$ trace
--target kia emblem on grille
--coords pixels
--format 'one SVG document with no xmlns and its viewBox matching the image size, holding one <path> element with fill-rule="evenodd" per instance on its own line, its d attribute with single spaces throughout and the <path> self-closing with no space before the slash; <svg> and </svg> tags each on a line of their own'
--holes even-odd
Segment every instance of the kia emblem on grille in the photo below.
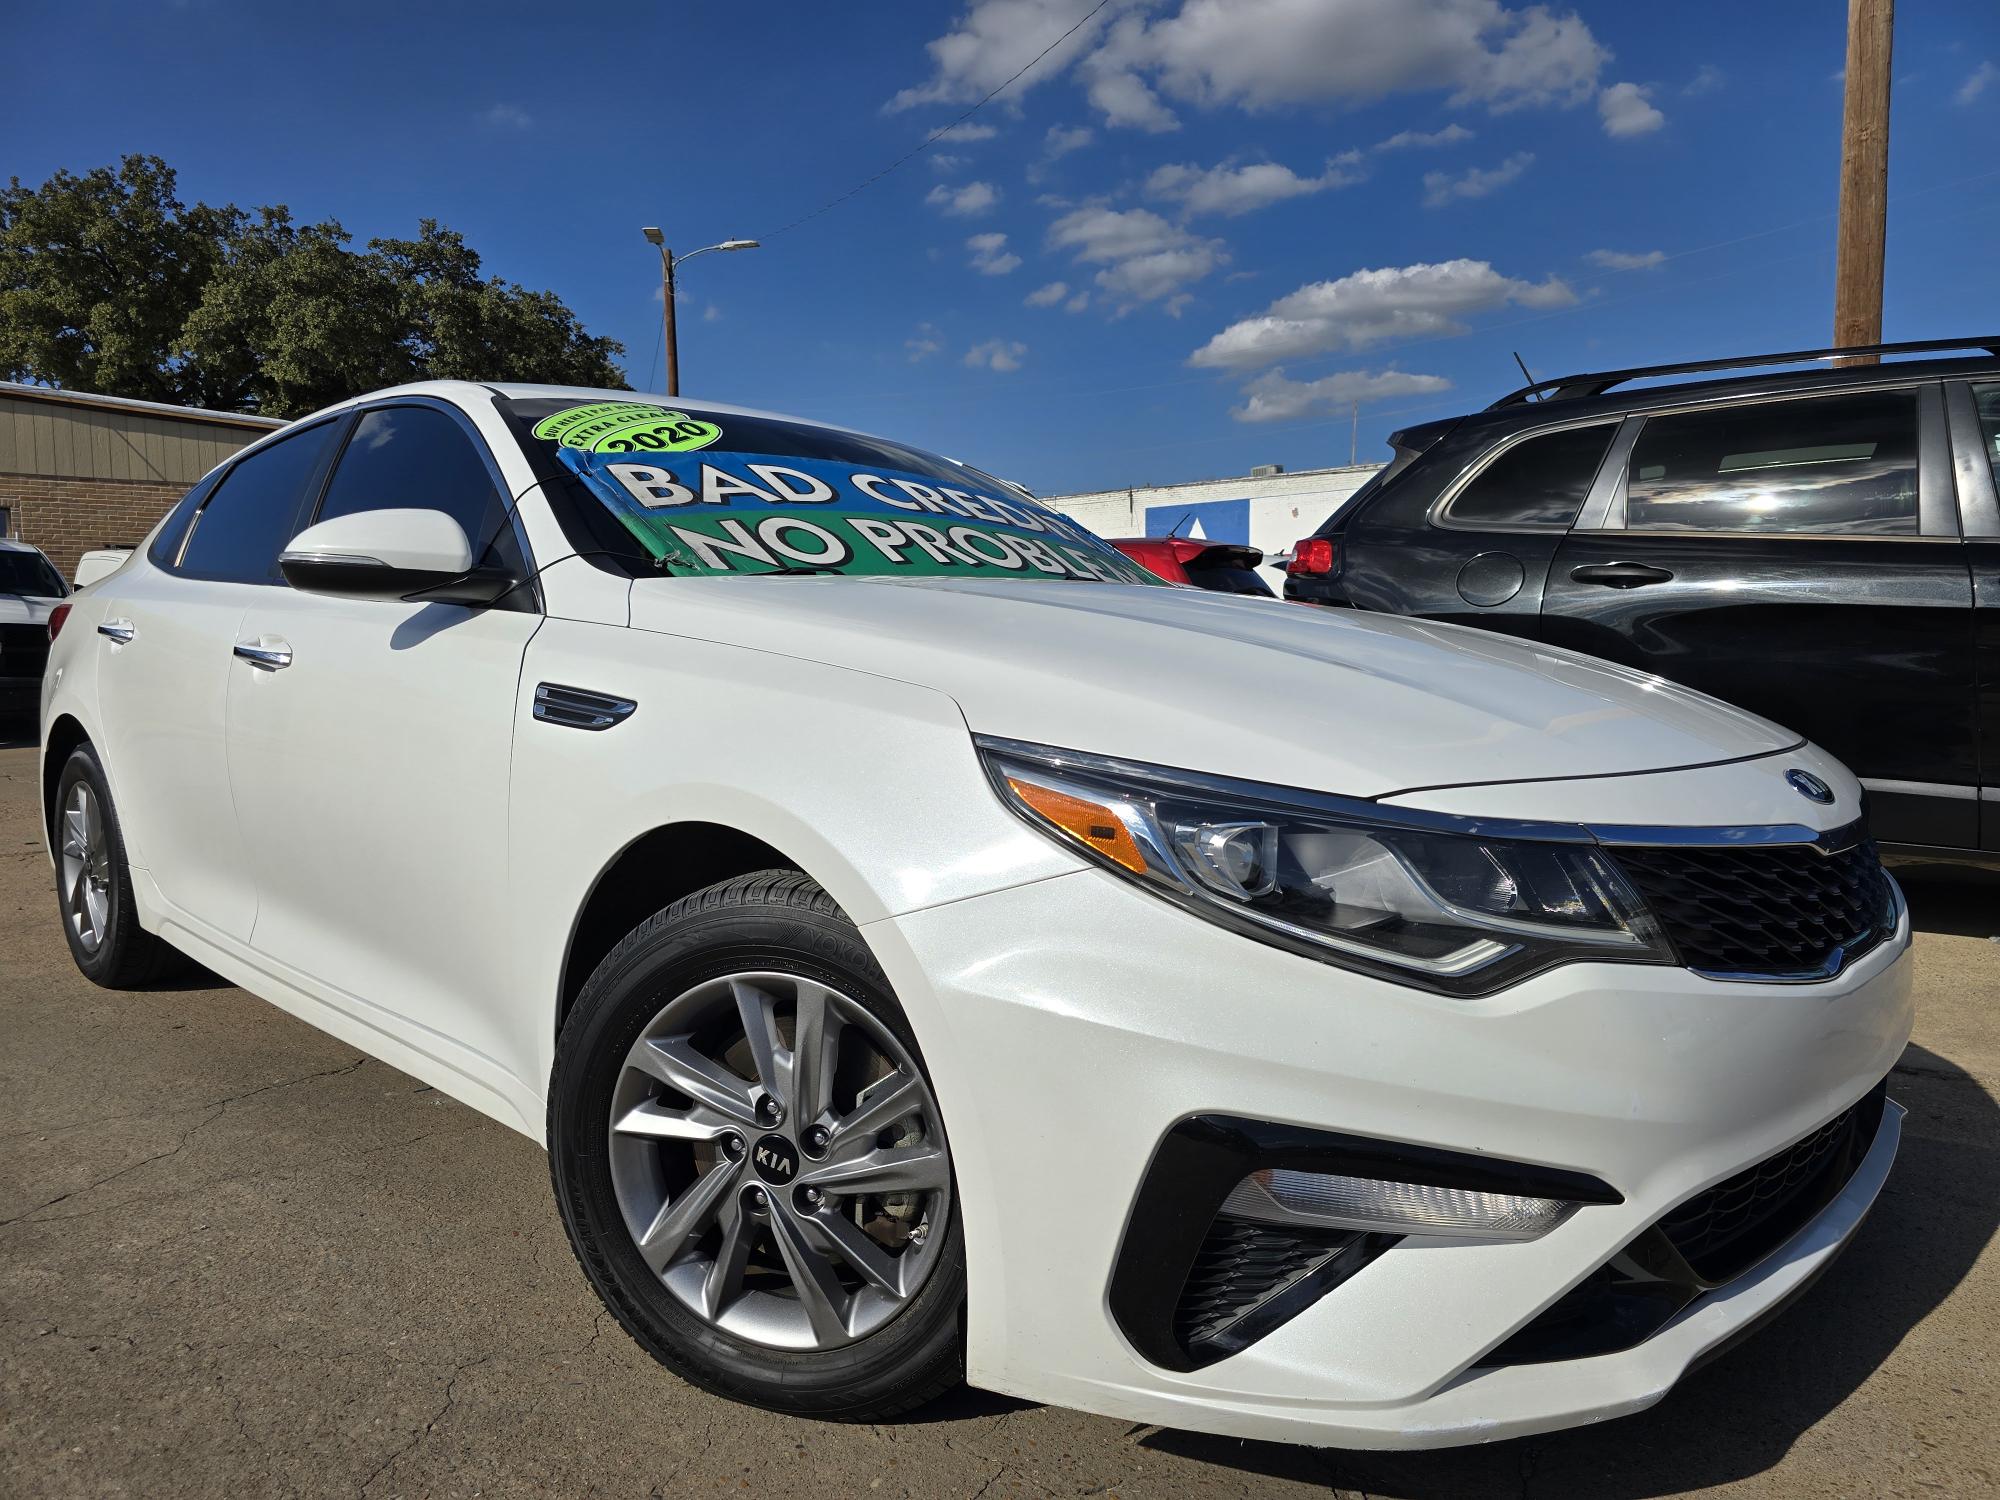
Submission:
<svg viewBox="0 0 2000 1500">
<path fill-rule="evenodd" d="M 1833 791 L 1822 779 L 1803 769 L 1794 768 L 1787 771 L 1785 780 L 1803 796 L 1817 803 L 1830 804 L 1835 800 Z"/>
</svg>

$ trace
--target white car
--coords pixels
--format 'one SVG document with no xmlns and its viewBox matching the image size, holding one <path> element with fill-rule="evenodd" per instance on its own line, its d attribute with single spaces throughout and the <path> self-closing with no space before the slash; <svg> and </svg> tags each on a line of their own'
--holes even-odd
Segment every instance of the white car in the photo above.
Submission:
<svg viewBox="0 0 2000 1500">
<path fill-rule="evenodd" d="M 364 397 L 276 432 L 203 479 L 126 566 L 60 611 L 43 704 L 45 802 L 65 931 L 82 971 L 104 985 L 137 984 L 178 952 L 548 1146 L 557 1203 L 585 1274 L 628 1331 L 666 1366 L 714 1392 L 802 1414 L 877 1419 L 958 1382 L 1151 1423 L 1325 1445 L 1411 1447 L 1504 1437 L 1637 1411 L 1806 1286 L 1852 1236 L 1889 1172 L 1902 1112 L 1883 1091 L 1912 1025 L 1908 917 L 1865 832 L 1858 782 L 1790 732 L 1657 679 L 1478 631 L 1173 588 L 982 472 L 892 442 L 752 411 L 611 392 L 441 382 Z"/>
<path fill-rule="evenodd" d="M 38 704 L 44 663 L 48 652 L 48 620 L 55 606 L 69 593 L 58 570 L 37 547 L 0 536 L 0 717 L 32 716 Z"/>
<path fill-rule="evenodd" d="M 74 575 L 73 586 L 80 589 L 116 571 L 131 554 L 133 549 L 128 547 L 109 547 L 87 550 L 81 554 Z"/>
</svg>

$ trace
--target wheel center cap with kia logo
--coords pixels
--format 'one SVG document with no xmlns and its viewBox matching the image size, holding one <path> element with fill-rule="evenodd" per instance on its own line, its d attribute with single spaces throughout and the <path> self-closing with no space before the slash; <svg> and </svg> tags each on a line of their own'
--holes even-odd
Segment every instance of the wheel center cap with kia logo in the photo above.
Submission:
<svg viewBox="0 0 2000 1500">
<path fill-rule="evenodd" d="M 1802 769 L 1795 768 L 1787 771 L 1785 780 L 1803 796 L 1817 803 L 1830 805 L 1835 799 L 1833 791 L 1820 777 Z"/>
<path fill-rule="evenodd" d="M 754 1171 L 767 1183 L 779 1186 L 789 1185 L 796 1176 L 799 1166 L 798 1149 L 784 1136 L 773 1133 L 764 1135 L 756 1141 L 752 1151 Z"/>
</svg>

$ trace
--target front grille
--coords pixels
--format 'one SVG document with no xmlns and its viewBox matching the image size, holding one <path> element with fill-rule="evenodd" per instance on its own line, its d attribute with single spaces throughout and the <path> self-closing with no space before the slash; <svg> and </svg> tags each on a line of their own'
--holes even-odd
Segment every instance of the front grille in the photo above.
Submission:
<svg viewBox="0 0 2000 1500">
<path fill-rule="evenodd" d="M 1696 1274 L 1711 1285 L 1731 1280 L 1786 1241 L 1840 1193 L 1865 1154 L 1879 1127 L 1886 1095 L 1886 1081 L 1859 1102 L 1800 1141 L 1688 1201 L 1661 1220 L 1659 1227 Z"/>
<path fill-rule="evenodd" d="M 1830 974 L 1892 933 L 1895 919 L 1891 886 L 1873 841 L 1856 830 L 1854 841 L 1830 854 L 1816 845 L 1741 847 L 1616 847 L 1611 850 L 1688 967 L 1710 973 L 1764 977 L 1806 977 Z"/>
<path fill-rule="evenodd" d="M 0 677 L 39 679 L 43 673 L 48 651 L 47 627 L 39 624 L 11 624 L 0 624 Z"/>
</svg>

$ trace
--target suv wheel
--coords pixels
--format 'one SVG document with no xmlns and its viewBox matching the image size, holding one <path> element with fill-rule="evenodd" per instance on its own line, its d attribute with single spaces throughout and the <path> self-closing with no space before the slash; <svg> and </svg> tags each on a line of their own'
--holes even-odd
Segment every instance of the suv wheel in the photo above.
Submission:
<svg viewBox="0 0 2000 1500">
<path fill-rule="evenodd" d="M 88 743 L 78 746 L 63 767 L 57 785 L 54 833 L 57 894 L 65 936 L 78 969 L 95 983 L 108 988 L 137 988 L 159 979 L 183 963 L 177 951 L 139 925 L 120 828 L 106 780 L 93 748 Z"/>
<path fill-rule="evenodd" d="M 550 1170 L 571 1244 L 589 1280 L 629 1332 L 661 1362 L 704 1389 L 779 1410 L 842 1420 L 877 1420 L 925 1402 L 962 1379 L 959 1324 L 965 1277 L 948 1148 L 939 1111 L 906 1018 L 858 932 L 817 884 L 797 872 L 770 871 L 726 881 L 674 903 L 628 936 L 599 965 L 568 1018 L 559 1042 L 549 1105 Z"/>
</svg>

